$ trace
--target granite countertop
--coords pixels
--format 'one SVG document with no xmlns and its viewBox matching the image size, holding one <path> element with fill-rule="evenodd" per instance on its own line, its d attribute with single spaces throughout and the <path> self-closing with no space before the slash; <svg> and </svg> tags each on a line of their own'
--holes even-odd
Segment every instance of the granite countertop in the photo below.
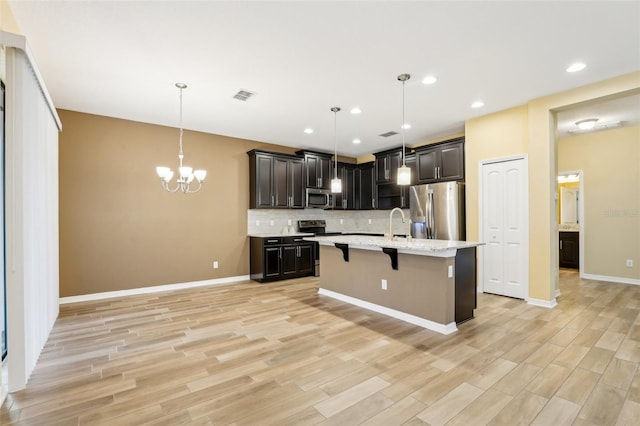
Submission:
<svg viewBox="0 0 640 426">
<path fill-rule="evenodd" d="M 389 240 L 384 237 L 353 235 L 337 235 L 332 236 L 305 237 L 304 239 L 310 241 L 316 241 L 321 245 L 347 244 L 351 248 L 357 249 L 374 250 L 385 248 L 395 248 L 399 253 L 443 257 L 451 257 L 455 255 L 457 249 L 476 247 L 485 244 L 479 242 L 418 239 L 396 238 L 393 240 Z"/>
<path fill-rule="evenodd" d="M 309 237 L 315 235 L 312 233 L 306 233 L 296 232 L 292 233 L 272 232 L 270 233 L 258 233 L 250 234 L 247 236 L 251 237 L 264 238 L 289 237 Z"/>
</svg>

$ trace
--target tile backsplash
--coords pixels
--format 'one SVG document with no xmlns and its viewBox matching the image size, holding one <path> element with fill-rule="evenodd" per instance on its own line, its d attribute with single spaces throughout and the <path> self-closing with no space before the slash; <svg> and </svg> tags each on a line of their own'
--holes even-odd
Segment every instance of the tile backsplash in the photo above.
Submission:
<svg viewBox="0 0 640 426">
<path fill-rule="evenodd" d="M 348 232 L 387 233 L 389 224 L 389 210 L 338 211 L 315 209 L 249 209 L 247 214 L 248 226 L 248 235 L 273 234 L 284 233 L 283 230 L 292 226 L 298 231 L 297 220 L 325 219 L 327 232 Z M 393 220 L 394 233 L 401 234 L 410 234 L 409 210 L 405 208 L 404 212 L 406 220 L 403 224 L 399 213 L 394 213 Z"/>
</svg>

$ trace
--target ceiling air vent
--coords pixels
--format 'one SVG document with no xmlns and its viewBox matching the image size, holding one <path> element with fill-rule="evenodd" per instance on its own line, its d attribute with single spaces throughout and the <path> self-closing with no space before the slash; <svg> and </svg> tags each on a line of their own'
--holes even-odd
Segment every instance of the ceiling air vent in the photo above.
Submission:
<svg viewBox="0 0 640 426">
<path fill-rule="evenodd" d="M 392 131 L 388 131 L 390 132 L 383 133 L 379 135 L 379 136 L 387 138 L 388 137 L 393 136 L 398 134 L 398 132 Z"/>
<path fill-rule="evenodd" d="M 233 98 L 241 101 L 246 101 L 256 93 L 249 91 L 241 89 L 233 96 Z"/>
</svg>

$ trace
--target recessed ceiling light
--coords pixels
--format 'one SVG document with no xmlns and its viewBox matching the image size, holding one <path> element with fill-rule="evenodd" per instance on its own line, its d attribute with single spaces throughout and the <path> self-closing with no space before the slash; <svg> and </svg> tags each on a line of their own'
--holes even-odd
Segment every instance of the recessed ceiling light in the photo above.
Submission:
<svg viewBox="0 0 640 426">
<path fill-rule="evenodd" d="M 423 78 L 422 83 L 426 85 L 430 85 L 435 83 L 437 81 L 437 77 L 436 77 L 433 75 L 428 75 Z"/>
<path fill-rule="evenodd" d="M 589 118 L 591 119 L 586 119 L 575 122 L 576 125 L 579 129 L 584 130 L 589 130 L 594 128 L 598 119 L 596 118 Z"/>
<path fill-rule="evenodd" d="M 311 128 L 305 128 L 304 131 L 304 133 L 309 134 L 311 134 L 315 131 Z"/>
<path fill-rule="evenodd" d="M 361 140 L 357 138 L 353 139 L 352 143 L 355 144 L 360 144 L 361 142 Z"/>
<path fill-rule="evenodd" d="M 484 106 L 484 102 L 479 100 L 474 102 L 471 105 L 472 108 L 480 108 Z"/>
<path fill-rule="evenodd" d="M 411 128 L 411 124 L 409 123 L 405 123 L 400 127 L 403 129 L 409 129 Z"/>
<path fill-rule="evenodd" d="M 360 114 L 362 112 L 360 108 L 358 107 L 354 107 L 349 111 L 353 114 Z"/>
<path fill-rule="evenodd" d="M 573 73 L 573 72 L 577 72 L 583 70 L 586 66 L 587 65 L 581 62 L 576 62 L 568 67 L 566 70 L 566 72 Z"/>
</svg>

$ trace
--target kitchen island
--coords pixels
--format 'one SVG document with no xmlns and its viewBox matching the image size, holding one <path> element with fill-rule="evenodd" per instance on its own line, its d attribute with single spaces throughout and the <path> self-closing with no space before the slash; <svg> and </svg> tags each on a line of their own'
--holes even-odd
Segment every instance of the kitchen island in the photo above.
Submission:
<svg viewBox="0 0 640 426">
<path fill-rule="evenodd" d="M 401 238 L 390 240 L 384 237 L 360 236 L 343 236 L 305 237 L 306 240 L 319 242 L 321 258 L 319 294 L 334 298 L 406 321 L 443 334 L 450 334 L 457 330 L 457 324 L 473 318 L 473 311 L 476 306 L 476 247 L 482 244 L 477 242 L 412 239 Z"/>
</svg>

